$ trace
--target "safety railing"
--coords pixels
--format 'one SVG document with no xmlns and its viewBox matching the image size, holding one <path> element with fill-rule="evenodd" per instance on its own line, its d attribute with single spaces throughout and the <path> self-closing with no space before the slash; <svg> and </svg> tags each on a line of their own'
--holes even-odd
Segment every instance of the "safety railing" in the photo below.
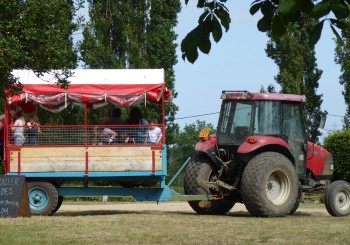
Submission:
<svg viewBox="0 0 350 245">
<path fill-rule="evenodd" d="M 16 139 L 16 137 L 24 137 L 24 141 L 23 145 L 28 146 L 34 146 L 41 145 L 39 146 L 52 145 L 101 145 L 118 144 L 141 143 L 147 143 L 145 135 L 148 128 L 155 125 L 77 125 L 58 125 L 54 126 L 27 127 L 14 127 L 10 128 L 8 133 L 9 137 L 8 141 L 10 145 L 15 145 L 22 141 Z M 156 125 L 157 126 L 161 128 L 161 125 Z"/>
</svg>

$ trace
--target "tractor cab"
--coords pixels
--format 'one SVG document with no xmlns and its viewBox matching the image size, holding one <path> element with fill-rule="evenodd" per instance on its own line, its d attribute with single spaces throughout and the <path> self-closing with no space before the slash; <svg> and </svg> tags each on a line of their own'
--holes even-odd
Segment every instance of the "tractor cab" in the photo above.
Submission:
<svg viewBox="0 0 350 245">
<path fill-rule="evenodd" d="M 248 154 L 259 148 L 270 148 L 278 151 L 283 146 L 290 151 L 290 158 L 296 165 L 298 174 L 300 177 L 305 175 L 305 169 L 307 149 L 306 145 L 307 143 L 303 121 L 302 107 L 305 100 L 305 96 L 296 95 L 269 93 L 251 93 L 247 91 L 223 91 L 221 96 L 222 102 L 221 110 L 217 130 L 217 145 L 227 151 L 236 151 Z"/>
<path fill-rule="evenodd" d="M 223 91 L 221 97 L 223 100 L 218 124 L 217 139 L 218 145 L 228 145 L 239 146 L 246 140 L 248 136 L 270 136 L 279 137 L 287 142 L 292 140 L 304 143 L 305 139 L 302 112 L 302 105 L 305 100 L 304 96 L 278 94 L 266 94 L 250 93 L 246 91 L 240 92 L 232 91 Z"/>
</svg>

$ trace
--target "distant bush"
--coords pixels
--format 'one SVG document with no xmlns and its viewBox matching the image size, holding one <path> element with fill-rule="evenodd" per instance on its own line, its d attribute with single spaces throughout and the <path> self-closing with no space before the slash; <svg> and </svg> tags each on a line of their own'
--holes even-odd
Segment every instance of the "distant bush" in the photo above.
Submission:
<svg viewBox="0 0 350 245">
<path fill-rule="evenodd" d="M 338 131 L 333 133 L 326 137 L 324 141 L 324 148 L 329 151 L 332 155 L 334 162 L 334 172 L 332 177 L 332 181 L 339 180 L 345 180 L 350 182 L 350 129 L 346 129 L 348 130 Z"/>
</svg>

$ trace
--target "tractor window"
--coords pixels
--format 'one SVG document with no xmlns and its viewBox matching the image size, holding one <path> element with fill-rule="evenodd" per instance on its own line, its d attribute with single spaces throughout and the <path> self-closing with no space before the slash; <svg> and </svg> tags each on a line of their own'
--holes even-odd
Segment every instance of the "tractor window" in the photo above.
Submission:
<svg viewBox="0 0 350 245">
<path fill-rule="evenodd" d="M 252 111 L 252 102 L 247 102 L 227 101 L 222 106 L 221 113 L 218 130 L 219 138 L 219 143 L 224 144 L 239 144 L 248 136 L 250 132 L 250 128 Z"/>
<path fill-rule="evenodd" d="M 283 107 L 283 134 L 287 136 L 289 138 L 288 139 L 299 142 L 304 142 L 304 135 L 303 131 L 302 122 L 301 124 L 302 117 L 299 104 L 284 104 Z"/>
<path fill-rule="evenodd" d="M 279 103 L 278 101 L 258 101 L 257 103 L 256 101 L 255 111 L 254 130 L 254 134 L 263 135 L 279 135 L 280 133 L 280 129 L 279 125 L 280 120 Z"/>
<path fill-rule="evenodd" d="M 251 104 L 241 103 L 237 103 L 236 108 L 236 113 L 234 114 L 233 123 L 235 127 L 250 127 L 251 115 L 252 106 Z M 231 130 L 232 132 L 234 131 L 232 130 Z"/>
</svg>

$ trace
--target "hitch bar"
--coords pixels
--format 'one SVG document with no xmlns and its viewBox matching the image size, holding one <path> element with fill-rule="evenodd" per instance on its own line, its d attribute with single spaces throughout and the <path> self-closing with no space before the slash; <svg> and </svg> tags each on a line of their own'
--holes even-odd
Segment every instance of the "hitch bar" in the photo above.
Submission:
<svg viewBox="0 0 350 245">
<path fill-rule="evenodd" d="M 214 182 L 205 181 L 201 179 L 197 179 L 197 183 L 205 187 L 207 187 L 218 191 L 220 186 L 224 188 L 232 191 L 236 189 L 237 188 L 224 182 L 220 180 L 218 180 Z"/>
</svg>

